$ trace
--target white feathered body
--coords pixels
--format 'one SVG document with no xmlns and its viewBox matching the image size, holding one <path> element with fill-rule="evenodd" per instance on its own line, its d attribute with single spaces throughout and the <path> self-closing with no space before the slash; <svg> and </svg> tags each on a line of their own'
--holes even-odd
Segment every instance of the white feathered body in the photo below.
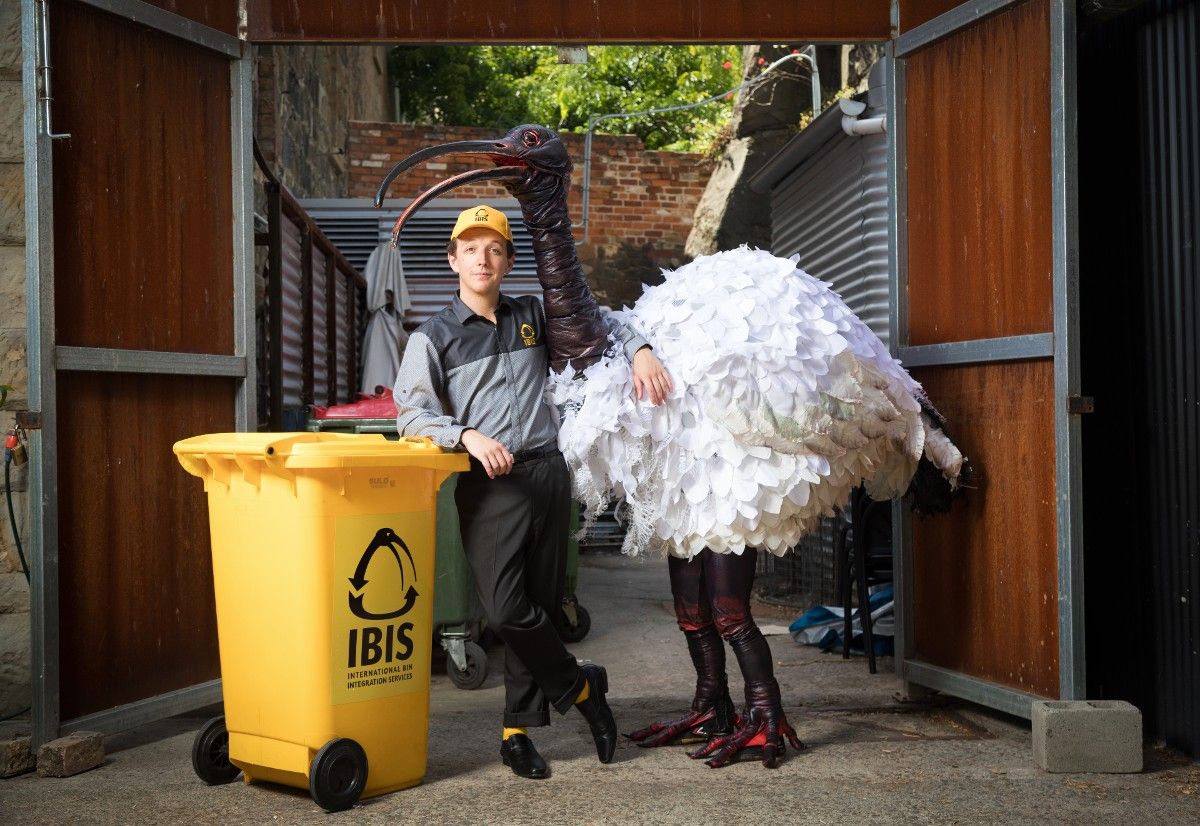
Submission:
<svg viewBox="0 0 1200 826">
<path fill-rule="evenodd" d="M 850 490 L 865 480 L 870 496 L 880 500 L 905 493 L 923 452 L 955 485 L 964 457 L 921 410 L 922 389 L 870 330 L 826 284 L 800 270 L 794 262 L 745 247 L 700 258 L 666 275 L 663 284 L 648 288 L 632 309 L 610 315 L 644 335 L 674 380 L 675 392 L 659 407 L 633 399 L 631 366 L 619 350 L 584 370 L 580 382 L 570 369 L 553 377 L 547 390 L 562 415 L 559 444 L 572 471 L 577 498 L 594 514 L 616 499 L 626 500 L 626 553 L 659 550 L 688 559 L 704 549 L 739 553 L 746 547 L 760 547 L 781 555 L 848 498 Z"/>
</svg>

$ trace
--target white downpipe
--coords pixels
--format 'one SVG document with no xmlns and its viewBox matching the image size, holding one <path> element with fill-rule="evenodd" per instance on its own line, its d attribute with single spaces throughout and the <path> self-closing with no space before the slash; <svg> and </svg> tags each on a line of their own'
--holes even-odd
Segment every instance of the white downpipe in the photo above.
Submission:
<svg viewBox="0 0 1200 826">
<path fill-rule="evenodd" d="M 838 101 L 838 106 L 842 113 L 842 129 L 849 136 L 860 136 L 886 133 L 886 116 L 881 116 L 864 119 L 858 118 L 866 109 L 866 104 L 861 101 L 850 99 L 843 99 Z"/>
<path fill-rule="evenodd" d="M 853 136 L 860 136 L 886 133 L 886 116 L 882 116 L 865 119 L 860 119 L 844 116 L 842 122 L 842 127 L 846 134 Z"/>
</svg>

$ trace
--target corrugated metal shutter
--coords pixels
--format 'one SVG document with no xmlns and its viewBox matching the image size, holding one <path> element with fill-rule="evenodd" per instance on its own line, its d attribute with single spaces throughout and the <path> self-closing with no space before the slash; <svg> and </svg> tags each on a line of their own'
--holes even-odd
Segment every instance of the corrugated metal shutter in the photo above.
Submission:
<svg viewBox="0 0 1200 826">
<path fill-rule="evenodd" d="M 401 253 L 408 290 L 413 306 L 407 320 L 418 323 L 424 321 L 448 303 L 457 287 L 457 279 L 447 265 L 445 247 L 458 212 L 477 204 L 477 200 L 447 198 L 432 201 L 409 220 L 401 236 Z M 371 252 L 378 244 L 388 242 L 394 222 L 409 201 L 388 201 L 383 209 L 376 210 L 367 199 L 308 199 L 300 202 L 322 230 L 360 272 L 366 273 L 366 264 Z M 537 279 L 531 239 L 522 221 L 519 205 L 514 198 L 490 202 L 493 206 L 504 211 L 510 222 L 517 258 L 514 269 L 505 280 L 503 290 L 507 295 L 542 295 Z"/>
<path fill-rule="evenodd" d="M 799 254 L 799 267 L 830 284 L 849 306 L 887 345 L 889 338 L 887 135 L 850 136 L 838 129 L 828 141 L 779 182 L 771 191 L 773 252 L 783 257 Z M 881 116 L 884 110 L 868 107 L 862 118 Z M 841 118 L 836 106 L 821 116 Z"/>
</svg>

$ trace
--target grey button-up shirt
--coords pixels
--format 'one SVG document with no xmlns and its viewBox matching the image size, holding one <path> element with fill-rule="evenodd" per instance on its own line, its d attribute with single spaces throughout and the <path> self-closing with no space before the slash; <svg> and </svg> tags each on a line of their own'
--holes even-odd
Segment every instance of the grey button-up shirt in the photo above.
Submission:
<svg viewBox="0 0 1200 826">
<path fill-rule="evenodd" d="M 541 448 L 557 440 L 557 419 L 543 395 L 548 372 L 548 353 L 545 342 L 545 319 L 541 302 L 533 295 L 516 298 L 500 295 L 495 325 L 466 306 L 456 294 L 451 304 L 420 326 L 409 338 L 394 389 L 394 398 L 398 410 L 397 427 L 402 436 L 429 436 L 439 445 L 450 449 L 459 445 L 463 429 L 473 429 L 500 442 L 511 452 Z M 630 359 L 647 342 L 627 328 L 619 327 L 616 334 Z"/>
</svg>

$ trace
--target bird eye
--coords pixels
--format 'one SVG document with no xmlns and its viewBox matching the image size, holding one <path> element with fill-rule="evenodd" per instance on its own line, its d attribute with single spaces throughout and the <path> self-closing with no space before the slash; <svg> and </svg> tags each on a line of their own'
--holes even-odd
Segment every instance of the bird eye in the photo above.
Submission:
<svg viewBox="0 0 1200 826">
<path fill-rule="evenodd" d="M 531 130 L 527 130 L 522 135 L 522 141 L 524 145 L 529 147 L 538 146 L 540 139 L 537 133 Z"/>
</svg>

